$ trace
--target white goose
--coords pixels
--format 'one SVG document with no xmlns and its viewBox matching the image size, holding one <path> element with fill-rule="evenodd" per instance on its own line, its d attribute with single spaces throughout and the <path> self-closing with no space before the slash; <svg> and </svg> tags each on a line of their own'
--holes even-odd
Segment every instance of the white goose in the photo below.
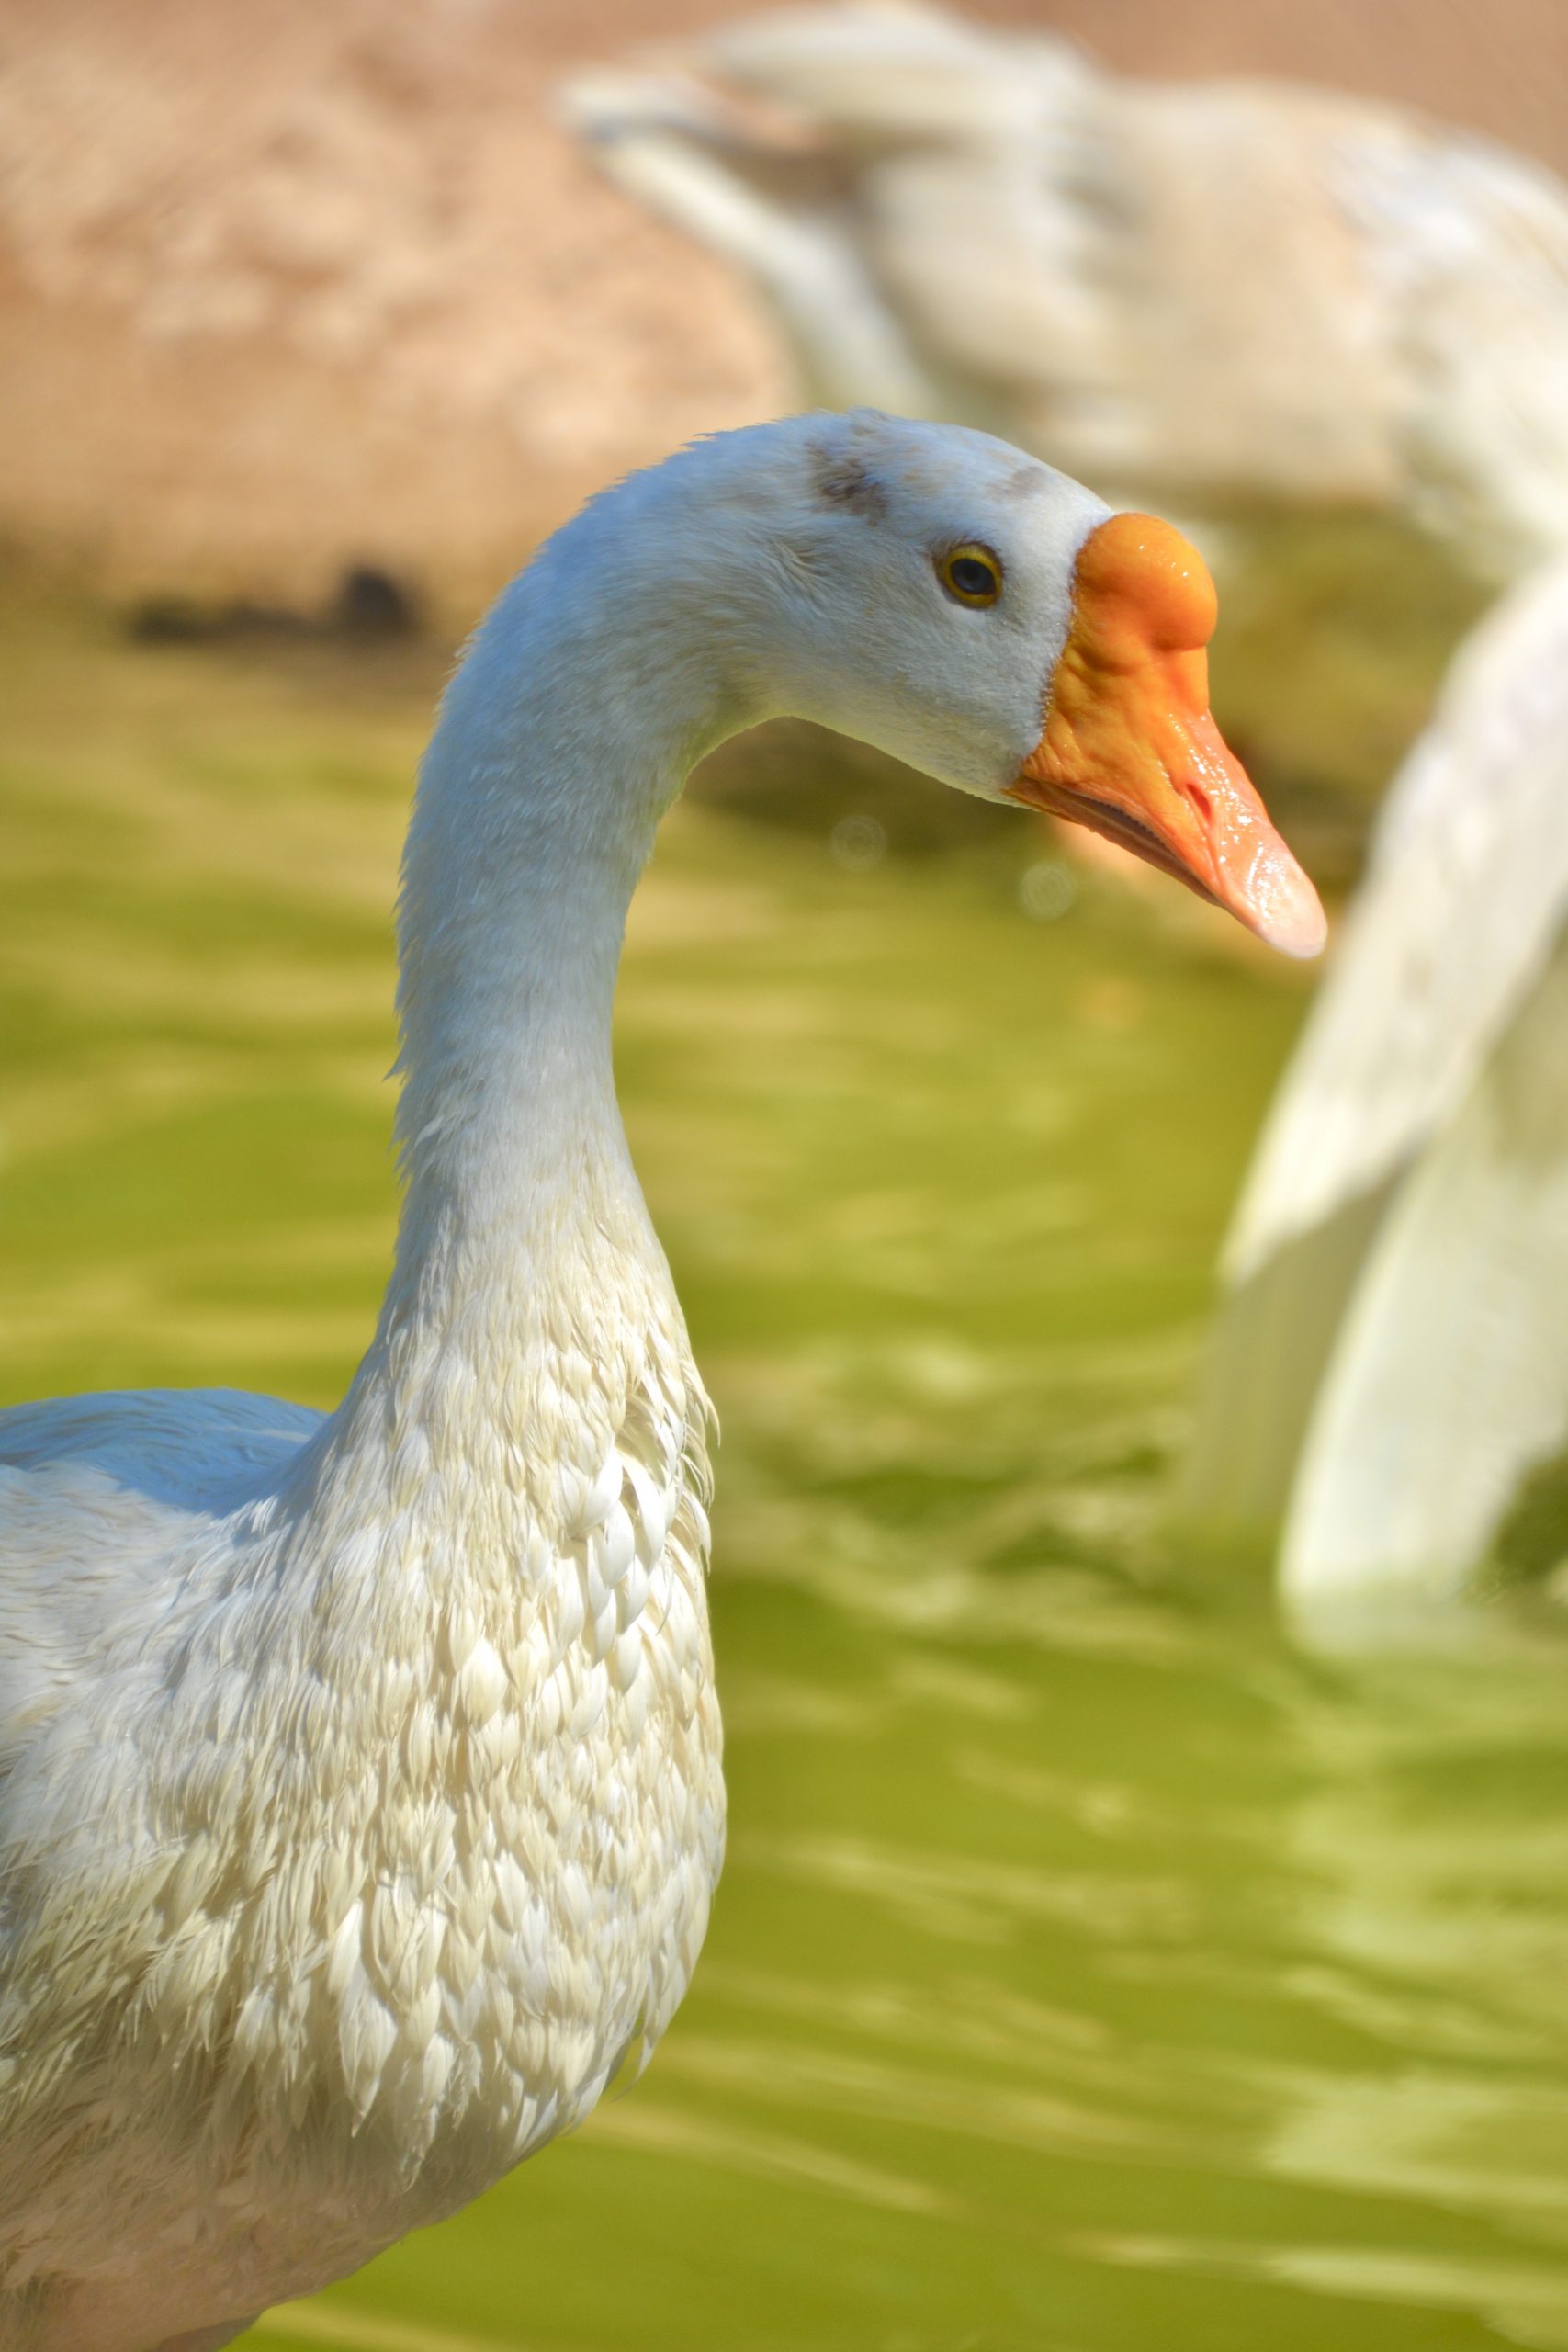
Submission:
<svg viewBox="0 0 1568 2352">
<path fill-rule="evenodd" d="M 626 909 L 662 813 L 693 761 L 723 734 L 786 710 L 856 733 L 971 794 L 1045 805 L 1130 841 L 1292 954 L 1316 951 L 1322 911 L 1206 714 L 1205 654 L 1214 602 L 1201 562 L 1168 526 L 1110 511 L 1066 476 L 980 435 L 866 415 L 792 419 L 701 443 L 600 498 L 547 546 L 496 605 L 448 691 L 422 778 L 407 850 L 400 940 L 406 1203 L 379 1328 L 341 1407 L 328 1417 L 231 1391 L 93 1396 L 0 1415 L 0 2340 L 19 2352 L 208 2352 L 273 2300 L 313 2288 L 459 2204 L 590 2109 L 617 2064 L 660 2034 L 691 1976 L 721 1860 L 724 1796 L 704 1595 L 706 1403 L 630 1162 L 612 1090 L 611 1006 Z"/>
</svg>

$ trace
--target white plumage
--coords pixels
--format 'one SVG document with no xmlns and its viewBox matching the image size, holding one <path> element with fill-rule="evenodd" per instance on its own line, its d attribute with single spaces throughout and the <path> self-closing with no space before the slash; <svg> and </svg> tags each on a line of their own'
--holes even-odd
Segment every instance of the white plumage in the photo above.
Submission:
<svg viewBox="0 0 1568 2352">
<path fill-rule="evenodd" d="M 1461 652 L 1431 722 L 1395 780 L 1331 967 L 1266 1125 L 1226 1246 L 1227 1299 L 1213 1346 L 1186 1496 L 1198 1518 L 1259 1527 L 1283 1521 L 1282 1569 L 1292 1601 L 1321 1622 L 1355 1609 L 1450 1600 L 1484 1560 L 1525 1475 L 1568 1434 L 1568 1324 L 1559 1309 L 1568 1278 L 1568 1029 L 1563 1004 L 1568 888 L 1568 559 L 1541 566 L 1503 600 Z"/>
<path fill-rule="evenodd" d="M 1431 726 L 1396 778 L 1328 980 L 1270 1116 L 1224 1255 L 1228 1290 L 1183 1486 L 1185 1510 L 1212 1527 L 1281 1528 L 1286 1586 L 1304 1608 L 1365 1596 L 1450 1599 L 1484 1558 L 1525 1472 L 1568 1437 L 1568 1322 L 1558 1307 L 1568 1263 L 1568 1137 L 1554 1118 L 1564 1075 L 1551 1007 L 1568 900 L 1568 190 L 1547 170 L 1478 138 L 1356 99 L 1268 82 L 1160 85 L 1109 76 L 1060 40 L 1018 36 L 890 0 L 742 21 L 642 72 L 581 76 L 566 93 L 567 114 L 613 177 L 748 269 L 782 327 L 804 379 L 831 400 L 891 395 L 921 413 L 990 424 L 1083 472 L 1100 488 L 1221 517 L 1253 499 L 1281 514 L 1351 503 L 1434 532 L 1480 577 L 1518 582 L 1459 661 Z"/>
<path fill-rule="evenodd" d="M 328 1417 L 232 1391 L 76 1397 L 0 1414 L 0 2334 L 10 2352 L 196 2352 L 457 2206 L 591 2109 L 613 2071 L 659 2039 L 691 1975 L 721 1861 L 724 1799 L 705 1597 L 708 1409 L 615 1106 L 609 1026 L 626 909 L 660 816 L 692 762 L 722 735 L 784 709 L 851 729 L 966 791 L 1019 797 L 1061 654 L 1088 607 L 1077 572 L 1105 525 L 1121 642 L 1137 617 L 1143 526 L 1016 450 L 958 430 L 819 415 L 703 443 L 593 503 L 521 573 L 479 633 L 446 696 L 410 828 L 400 927 L 404 1214 L 378 1332 L 341 1406 Z M 1148 810 L 1194 876 L 1298 952 L 1321 935 L 1315 904 L 1238 775 L 1233 791 L 1210 726 L 1200 766 L 1219 829 L 1212 850 L 1181 763 L 1150 766 Z M 1207 588 L 1167 533 L 1146 581 L 1168 646 L 1171 595 Z M 949 551 L 978 541 L 996 582 L 969 600 L 942 583 Z"/>
</svg>

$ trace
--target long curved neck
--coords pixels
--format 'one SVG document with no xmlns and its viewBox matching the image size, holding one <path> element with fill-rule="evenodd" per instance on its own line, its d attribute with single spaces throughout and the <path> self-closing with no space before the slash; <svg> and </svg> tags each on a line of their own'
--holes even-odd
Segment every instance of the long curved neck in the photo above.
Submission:
<svg viewBox="0 0 1568 2352">
<path fill-rule="evenodd" d="M 429 1314 L 432 1273 L 447 1285 L 460 1264 L 525 1263 L 536 1280 L 540 1245 L 558 1250 L 568 1227 L 627 1231 L 646 1224 L 615 1102 L 611 1055 L 612 1006 L 628 902 L 651 849 L 656 826 L 694 757 L 732 721 L 705 649 L 660 626 L 632 580 L 594 580 L 587 596 L 558 546 L 513 585 L 482 629 L 449 690 L 423 768 L 407 847 L 400 916 L 400 1008 L 404 1088 L 397 1130 L 408 1185 L 387 1315 Z"/>
<path fill-rule="evenodd" d="M 481 640 L 454 685 L 424 766 L 405 858 L 400 920 L 400 1012 L 404 1090 L 396 1126 L 408 1187 L 398 1250 L 400 1276 L 438 1206 L 471 1233 L 531 1209 L 558 1180 L 622 1174 L 625 1157 L 610 1067 L 611 1008 L 628 901 L 650 849 L 657 813 L 680 783 L 680 745 L 665 741 L 627 742 L 619 696 L 605 697 L 581 645 L 565 649 L 525 631 L 525 673 L 504 705 L 486 691 L 490 648 Z"/>
<path fill-rule="evenodd" d="M 750 716 L 716 638 L 668 611 L 619 530 L 591 508 L 512 584 L 487 619 L 448 689 L 421 776 L 405 857 L 399 929 L 402 1092 L 396 1130 L 407 1184 L 393 1270 L 376 1337 L 306 1478 L 369 1445 L 373 1453 L 405 1427 L 481 1423 L 513 1430 L 536 1413 L 541 1364 L 586 1347 L 612 1389 L 635 1373 L 640 1325 L 680 1329 L 663 1263 L 636 1182 L 614 1093 L 610 1022 L 626 910 L 661 816 L 696 756 Z"/>
</svg>

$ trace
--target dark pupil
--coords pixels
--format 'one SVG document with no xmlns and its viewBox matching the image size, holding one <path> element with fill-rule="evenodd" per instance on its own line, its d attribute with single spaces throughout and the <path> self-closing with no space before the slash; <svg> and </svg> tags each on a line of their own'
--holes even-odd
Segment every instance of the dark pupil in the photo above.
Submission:
<svg viewBox="0 0 1568 2352">
<path fill-rule="evenodd" d="M 995 589 L 995 575 L 990 566 L 980 560 L 969 557 L 960 557 L 952 562 L 950 575 L 953 585 L 963 594 L 978 596 L 989 595 Z"/>
</svg>

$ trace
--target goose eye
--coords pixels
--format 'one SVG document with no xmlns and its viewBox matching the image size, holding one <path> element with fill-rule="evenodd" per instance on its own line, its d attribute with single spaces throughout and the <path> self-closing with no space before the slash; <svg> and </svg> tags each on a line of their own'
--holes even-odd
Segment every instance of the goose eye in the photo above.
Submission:
<svg viewBox="0 0 1568 2352">
<path fill-rule="evenodd" d="M 942 586 L 956 601 L 970 606 L 988 606 L 998 602 L 1003 586 L 1000 561 L 987 548 L 975 544 L 964 544 L 949 551 L 938 560 L 936 569 Z"/>
</svg>

